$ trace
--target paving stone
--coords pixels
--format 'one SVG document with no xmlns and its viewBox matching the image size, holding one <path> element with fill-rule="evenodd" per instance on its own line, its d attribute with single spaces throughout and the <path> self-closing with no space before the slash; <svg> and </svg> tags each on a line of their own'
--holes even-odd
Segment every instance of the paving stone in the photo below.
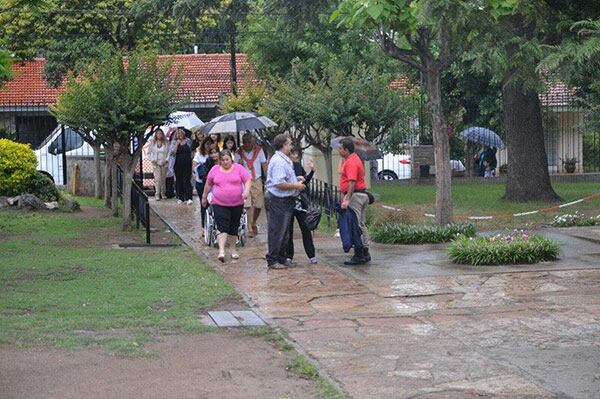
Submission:
<svg viewBox="0 0 600 399">
<path fill-rule="evenodd" d="M 220 327 L 237 327 L 242 326 L 240 322 L 231 312 L 227 311 L 209 311 L 208 313 L 215 323 Z"/>
<path fill-rule="evenodd" d="M 275 273 L 268 272 L 265 265 L 266 234 L 250 240 L 240 251 L 240 262 L 216 262 L 217 251 L 193 240 L 199 236 L 200 220 L 191 208 L 182 208 L 166 201 L 150 205 L 189 246 L 202 255 L 256 307 L 287 332 L 291 338 L 354 398 L 457 398 L 494 397 L 507 398 L 600 397 L 600 244 L 569 236 L 564 230 L 548 229 L 541 233 L 562 242 L 561 260 L 534 265 L 486 267 L 459 266 L 448 263 L 445 245 L 423 246 L 397 246 L 371 245 L 371 265 L 357 268 L 339 267 L 348 256 L 341 251 L 339 239 L 317 232 L 315 242 L 320 264 L 310 265 L 301 251 L 297 251 L 296 267 Z M 222 312 L 231 326 L 241 326 L 245 317 L 236 318 L 232 312 Z M 296 249 L 302 249 L 301 240 L 296 240 Z M 577 231 L 584 236 L 586 229 Z"/>
<path fill-rule="evenodd" d="M 231 311 L 232 315 L 239 321 L 242 326 L 263 326 L 267 324 L 256 314 L 252 311 Z"/>
</svg>

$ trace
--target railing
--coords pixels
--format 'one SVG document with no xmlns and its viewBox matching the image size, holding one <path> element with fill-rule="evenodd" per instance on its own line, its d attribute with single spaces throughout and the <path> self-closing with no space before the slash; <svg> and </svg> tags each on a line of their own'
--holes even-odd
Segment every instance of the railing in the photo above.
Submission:
<svg viewBox="0 0 600 399">
<path fill-rule="evenodd" d="M 132 180 L 131 201 L 131 217 L 136 219 L 136 228 L 140 229 L 140 224 L 144 226 L 146 231 L 146 243 L 151 245 L 150 224 L 150 209 L 147 195 L 144 192 L 135 179 Z M 117 166 L 117 188 L 118 194 L 122 199 L 123 193 L 123 174 L 121 168 Z"/>
<path fill-rule="evenodd" d="M 327 226 L 331 227 L 331 217 L 336 215 L 334 209 L 334 205 L 340 202 L 341 197 L 339 189 L 335 186 L 331 186 L 327 183 L 313 178 L 307 188 L 306 193 L 310 202 L 315 206 L 320 207 L 325 213 L 327 220 Z"/>
</svg>

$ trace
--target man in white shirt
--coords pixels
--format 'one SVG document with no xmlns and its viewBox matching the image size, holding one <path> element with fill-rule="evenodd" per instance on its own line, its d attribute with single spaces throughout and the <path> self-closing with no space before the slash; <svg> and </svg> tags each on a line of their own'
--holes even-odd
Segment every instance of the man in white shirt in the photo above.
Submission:
<svg viewBox="0 0 600 399">
<path fill-rule="evenodd" d="M 250 227 L 249 236 L 254 237 L 258 231 L 256 224 L 261 211 L 264 205 L 264 198 L 262 177 L 266 172 L 267 160 L 264 152 L 261 147 L 256 144 L 254 137 L 251 133 L 247 132 L 242 136 L 242 146 L 236 151 L 234 160 L 247 168 L 252 180 L 250 196 L 246 200 L 244 206 L 247 210 Z"/>
</svg>

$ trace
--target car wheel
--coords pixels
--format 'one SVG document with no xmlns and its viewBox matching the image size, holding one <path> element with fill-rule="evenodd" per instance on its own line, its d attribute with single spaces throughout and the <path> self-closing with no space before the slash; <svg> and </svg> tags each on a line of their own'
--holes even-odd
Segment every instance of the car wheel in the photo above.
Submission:
<svg viewBox="0 0 600 399">
<path fill-rule="evenodd" d="M 397 180 L 398 178 L 398 176 L 393 171 L 387 170 L 385 170 L 378 173 L 378 179 L 381 180 Z"/>
</svg>

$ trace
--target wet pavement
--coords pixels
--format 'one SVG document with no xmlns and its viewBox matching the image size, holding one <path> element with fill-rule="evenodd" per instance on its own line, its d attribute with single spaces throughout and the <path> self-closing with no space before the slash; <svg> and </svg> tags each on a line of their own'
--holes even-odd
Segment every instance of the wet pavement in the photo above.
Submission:
<svg viewBox="0 0 600 399">
<path fill-rule="evenodd" d="M 241 260 L 216 263 L 217 250 L 205 246 L 201 240 L 199 215 L 192 206 L 176 205 L 174 201 L 151 202 L 153 208 L 187 244 L 209 259 L 217 270 L 230 280 L 264 319 L 278 326 L 320 365 L 321 370 L 338 382 L 348 396 L 356 398 L 467 398 L 475 397 L 580 398 L 600 397 L 600 228 L 548 229 L 539 232 L 562 242 L 561 260 L 525 266 L 474 267 L 452 265 L 446 258 L 444 245 L 416 246 L 394 246 L 372 245 L 371 250 L 373 260 L 369 266 L 349 268 L 340 265 L 348 256 L 342 252 L 339 239 L 318 233 L 315 239 L 319 264 L 311 266 L 303 253 L 301 241 L 295 241 L 297 265 L 288 270 L 267 270 L 264 258 L 266 250 L 266 226 L 260 225 L 261 233 L 240 251 Z"/>
</svg>

